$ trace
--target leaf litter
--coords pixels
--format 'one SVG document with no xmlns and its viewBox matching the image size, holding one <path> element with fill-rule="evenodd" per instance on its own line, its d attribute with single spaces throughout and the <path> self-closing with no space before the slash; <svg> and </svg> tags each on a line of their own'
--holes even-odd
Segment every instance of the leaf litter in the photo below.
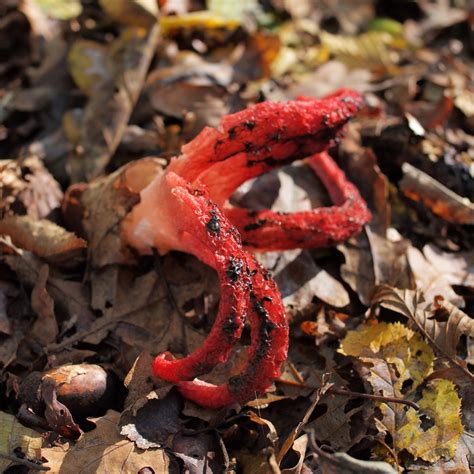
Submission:
<svg viewBox="0 0 474 474">
<path fill-rule="evenodd" d="M 392 9 L 390 2 L 335 2 L 315 8 L 311 2 L 193 2 L 167 1 L 87 2 L 11 1 L 0 7 L 0 50 L 5 55 L 0 83 L 0 418 L 0 462 L 4 472 L 14 472 L 15 463 L 28 472 L 205 472 L 398 472 L 407 471 L 471 472 L 473 415 L 472 228 L 473 177 L 472 86 L 469 82 L 469 11 L 467 2 L 457 2 L 457 9 L 443 3 L 407 2 L 407 9 Z M 195 258 L 178 252 L 140 256 L 121 243 L 121 221 L 140 199 L 139 193 L 204 126 L 216 126 L 222 117 L 264 100 L 289 100 L 301 95 L 320 97 L 345 86 L 365 93 L 365 106 L 330 152 L 369 204 L 374 220 L 357 236 L 335 247 L 258 254 L 259 260 L 271 271 L 279 287 L 291 323 L 290 352 L 280 377 L 267 392 L 244 405 L 221 410 L 203 409 L 183 399 L 172 385 L 151 376 L 152 356 L 167 350 L 182 357 L 202 345 L 216 314 L 220 296 L 215 273 Z M 321 182 L 300 163 L 271 172 L 243 185 L 232 198 L 232 205 L 290 213 L 328 205 L 330 200 Z M 247 327 L 231 358 L 208 375 L 207 381 L 225 383 L 243 367 L 249 334 Z M 35 381 L 40 399 L 24 397 L 26 381 Z M 100 405 L 93 400 L 102 389 L 108 395 Z M 78 391 L 80 374 L 89 391 Z"/>
</svg>

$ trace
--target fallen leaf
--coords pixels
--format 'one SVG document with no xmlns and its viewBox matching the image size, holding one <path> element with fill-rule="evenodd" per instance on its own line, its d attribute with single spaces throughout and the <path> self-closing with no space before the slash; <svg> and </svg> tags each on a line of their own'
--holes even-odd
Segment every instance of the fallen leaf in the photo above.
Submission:
<svg viewBox="0 0 474 474">
<path fill-rule="evenodd" d="M 343 244 L 338 245 L 338 249 L 344 254 L 345 262 L 341 267 L 341 276 L 357 294 L 363 304 L 369 305 L 374 291 L 378 284 L 386 283 L 409 288 L 413 287 L 406 254 L 408 243 L 404 239 L 397 240 L 386 238 L 376 232 L 371 231 L 371 225 L 367 225 L 365 231 L 356 237 Z"/>
<path fill-rule="evenodd" d="M 22 160 L 0 160 L 0 181 L 2 184 L 2 199 L 0 202 L 0 215 L 2 216 L 13 214 L 26 214 L 35 219 L 40 219 L 46 217 L 54 209 L 60 207 L 63 195 L 59 185 L 46 169 L 41 161 L 35 155 Z"/>
<path fill-rule="evenodd" d="M 91 322 L 95 319 L 92 313 L 89 301 L 90 299 L 88 288 L 80 283 L 56 276 L 48 278 L 47 290 L 55 302 L 57 308 L 64 312 L 67 316 L 63 322 L 63 328 L 68 329 L 74 326 L 78 329 L 90 326 Z M 5 255 L 0 257 L 16 274 L 19 280 L 28 287 L 33 287 L 38 279 L 39 272 L 43 264 L 38 258 L 28 252 L 24 252 L 18 255 Z"/>
<path fill-rule="evenodd" d="M 68 171 L 75 182 L 96 177 L 103 172 L 119 145 L 135 104 L 143 86 L 146 74 L 155 51 L 158 34 L 158 26 L 156 25 L 149 31 L 139 28 L 130 27 L 124 30 L 120 36 L 110 46 L 108 58 L 112 65 L 110 69 L 110 81 L 104 81 L 90 99 L 85 109 L 81 125 L 81 138 L 80 143 L 69 157 L 68 164 Z"/>
<path fill-rule="evenodd" d="M 441 295 L 446 300 L 452 303 L 460 306 L 464 306 L 464 299 L 453 290 L 452 285 L 456 285 L 470 287 L 474 287 L 474 255 L 472 252 L 454 253 L 443 252 L 432 244 L 423 247 L 422 252 L 414 247 L 409 247 L 407 251 L 408 260 L 410 267 L 414 274 L 417 288 L 422 291 L 427 301 L 432 301 L 436 295 Z"/>
<path fill-rule="evenodd" d="M 474 324 L 471 318 L 449 302 L 442 299 L 436 299 L 432 307 L 427 307 L 423 296 L 419 291 L 403 290 L 382 285 L 377 290 L 373 298 L 373 303 L 378 303 L 387 308 L 404 315 L 427 339 L 437 351 L 465 370 L 468 375 L 473 376 L 456 357 L 456 346 L 462 334 L 473 336 Z M 440 311 L 441 320 L 436 319 L 436 311 Z"/>
<path fill-rule="evenodd" d="M 97 42 L 81 39 L 74 42 L 68 52 L 68 61 L 69 71 L 74 81 L 84 94 L 90 96 L 97 92 L 103 83 L 111 78 L 107 67 L 107 47 Z"/>
<path fill-rule="evenodd" d="M 405 449 L 415 457 L 431 462 L 438 461 L 441 457 L 452 458 L 455 454 L 458 442 L 463 432 L 463 426 L 460 419 L 461 400 L 457 394 L 453 382 L 441 379 L 437 379 L 430 382 L 423 392 L 422 397 L 418 402 L 422 413 L 435 424 L 426 430 L 422 428 L 420 416 L 414 409 L 410 407 L 403 418 L 398 423 L 394 446 L 397 451 Z"/>
<path fill-rule="evenodd" d="M 244 17 L 244 13 L 249 12 L 256 13 L 260 7 L 258 0 L 244 0 L 237 2 L 230 2 L 227 0 L 207 0 L 207 6 L 208 10 L 214 13 L 221 15 L 226 18 L 241 21 Z"/>
<path fill-rule="evenodd" d="M 370 82 L 372 78 L 372 74 L 368 69 L 358 68 L 353 68 L 349 69 L 343 62 L 335 60 L 331 60 L 322 65 L 315 70 L 296 78 L 295 83 L 291 84 L 288 90 L 288 97 L 295 98 L 302 95 L 319 98 L 323 97 L 340 88 L 347 87 L 362 92 L 367 91 L 370 87 Z"/>
<path fill-rule="evenodd" d="M 329 453 L 321 450 L 318 454 L 318 466 L 320 469 L 322 474 L 337 474 L 341 473 L 348 474 L 359 474 L 363 472 L 369 474 L 396 474 L 397 472 L 390 464 L 380 461 L 366 461 L 357 459 L 345 453 Z"/>
<path fill-rule="evenodd" d="M 54 311 L 54 301 L 48 293 L 46 288 L 49 272 L 49 268 L 47 265 L 43 265 L 39 271 L 38 278 L 32 291 L 31 298 L 31 302 L 32 308 L 38 316 L 32 328 L 31 333 L 40 344 L 44 346 L 55 341 L 58 335 L 58 327 Z"/>
<path fill-rule="evenodd" d="M 132 418 L 126 415 L 121 417 L 121 428 L 120 433 L 135 443 L 136 446 L 141 449 L 146 449 L 163 446 L 169 447 L 174 436 L 177 433 L 182 429 L 182 423 L 179 416 L 182 403 L 182 400 L 176 391 L 169 391 L 163 398 L 157 399 L 149 399 L 147 403 L 137 410 L 136 414 Z"/>
<path fill-rule="evenodd" d="M 404 175 L 402 180 L 399 185 L 406 196 L 415 201 L 420 201 L 428 207 L 435 214 L 449 222 L 461 224 L 474 224 L 474 203 L 467 198 L 460 196 L 437 181 L 427 174 L 408 163 L 403 163 L 402 170 Z"/>
<path fill-rule="evenodd" d="M 119 433 L 118 427 L 119 413 L 110 410 L 103 417 L 91 419 L 95 424 L 96 428 L 84 434 L 77 442 L 69 447 L 65 446 L 42 448 L 42 455 L 47 461 L 45 466 L 51 469 L 51 472 L 60 472 L 66 474 L 83 474 L 91 472 L 115 472 L 118 465 L 123 472 L 139 472 L 145 468 L 151 469 L 155 472 L 168 472 L 173 467 L 173 463 L 163 449 L 151 449 L 144 451 L 135 447 L 134 443 L 122 437 Z"/>
<path fill-rule="evenodd" d="M 82 10 L 82 6 L 80 0 L 69 0 L 65 1 L 61 0 L 37 0 L 38 5 L 49 15 L 54 18 L 61 20 L 69 20 L 75 18 L 81 14 Z"/>
<path fill-rule="evenodd" d="M 409 391 L 413 392 L 433 370 L 434 354 L 432 349 L 425 343 L 420 335 L 401 323 L 380 323 L 374 326 L 368 325 L 360 326 L 357 330 L 349 331 L 341 343 L 339 353 L 356 357 L 364 364 L 368 366 L 370 373 L 368 379 L 375 392 L 384 396 L 401 397 L 407 392 L 403 385 L 409 383 Z"/>
<path fill-rule="evenodd" d="M 146 28 L 150 28 L 157 22 L 158 12 L 158 2 L 155 0 L 99 0 L 99 4 L 110 17 L 120 23 L 127 25 Z"/>
<path fill-rule="evenodd" d="M 395 50 L 391 48 L 394 42 L 393 36 L 388 33 L 375 31 L 363 33 L 355 37 L 353 36 L 335 35 L 323 30 L 320 35 L 322 44 L 327 47 L 336 58 L 350 66 L 360 67 L 363 66 L 374 71 L 383 72 L 388 71 L 392 73 L 396 71 L 396 65 L 399 60 L 399 54 Z"/>
<path fill-rule="evenodd" d="M 40 434 L 33 430 L 24 426 L 12 415 L 2 411 L 0 414 L 0 470 L 4 472 L 13 464 L 22 462 L 22 458 L 16 455 L 16 449 L 19 448 L 21 453 L 26 456 L 27 460 L 38 461 L 41 457 L 42 438 Z M 29 465 L 30 469 L 33 466 Z"/>
<path fill-rule="evenodd" d="M 236 29 L 240 24 L 239 20 L 226 18 L 216 13 L 205 10 L 168 16 L 160 16 L 159 22 L 161 34 L 168 37 L 178 30 L 183 29 L 199 28 L 210 29 L 219 29 L 223 28 L 230 29 Z"/>
<path fill-rule="evenodd" d="M 295 440 L 292 446 L 292 450 L 296 453 L 298 461 L 293 467 L 281 469 L 281 474 L 300 474 L 302 471 L 307 448 L 308 444 L 308 435 L 304 434 L 306 435 L 301 436 Z"/>
<path fill-rule="evenodd" d="M 66 266 L 76 266 L 81 260 L 87 245 L 83 239 L 77 237 L 72 233 L 52 222 L 44 219 L 38 220 L 28 216 L 8 216 L 0 221 L 0 234 L 7 235 L 10 237 L 14 245 L 20 248 L 31 252 L 40 257 L 49 263 Z"/>
</svg>

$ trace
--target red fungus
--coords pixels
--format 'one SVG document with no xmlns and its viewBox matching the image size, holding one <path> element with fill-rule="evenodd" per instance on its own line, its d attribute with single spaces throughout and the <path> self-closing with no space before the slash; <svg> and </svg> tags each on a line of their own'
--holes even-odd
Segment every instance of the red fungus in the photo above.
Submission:
<svg viewBox="0 0 474 474">
<path fill-rule="evenodd" d="M 225 208 L 224 211 L 242 234 L 244 245 L 259 250 L 278 250 L 303 247 L 315 247 L 344 240 L 360 231 L 362 227 L 371 217 L 366 205 L 356 189 L 327 154 L 313 155 L 324 150 L 337 138 L 346 122 L 358 111 L 362 104 L 362 98 L 356 91 L 342 90 L 321 100 L 304 99 L 282 103 L 265 102 L 223 118 L 218 129 L 206 128 L 193 140 L 183 147 L 181 156 L 172 160 L 168 169 L 193 182 L 205 185 L 214 201 L 222 207 L 240 184 L 269 170 L 312 155 L 309 162 L 318 175 L 322 179 L 335 203 L 335 207 L 284 215 L 267 210 L 255 212 L 237 208 Z"/>
<path fill-rule="evenodd" d="M 221 296 L 218 312 L 213 326 L 204 344 L 193 353 L 182 359 L 173 360 L 169 353 L 162 354 L 154 360 L 153 369 L 156 376 L 171 382 L 191 379 L 208 371 L 217 364 L 226 361 L 231 349 L 241 334 L 248 305 L 250 279 L 245 254 L 242 249 L 238 233 L 206 193 L 193 187 L 182 178 L 173 173 L 165 172 L 158 175 L 140 194 L 141 200 L 126 218 L 121 226 L 126 242 L 143 253 L 148 253 L 153 246 L 163 253 L 173 249 L 191 253 L 216 270 L 219 277 Z"/>
<path fill-rule="evenodd" d="M 239 230 L 242 236 L 243 243 L 248 247 L 262 251 L 320 247 L 341 242 L 358 233 L 371 218 L 370 212 L 355 186 L 347 180 L 344 174 L 327 152 L 322 152 L 307 159 L 308 163 L 324 183 L 335 206 L 319 208 L 308 211 L 289 213 L 280 213 L 269 210 L 251 211 L 241 208 L 229 208 L 225 210 L 226 215 Z"/>
<path fill-rule="evenodd" d="M 168 168 L 141 192 L 141 201 L 123 223 L 124 235 L 128 243 L 145 253 L 154 246 L 162 253 L 172 249 L 192 253 L 218 271 L 221 287 L 221 302 L 215 323 L 203 346 L 187 357 L 175 361 L 169 353 L 158 356 L 153 363 L 154 373 L 162 379 L 177 383 L 178 388 L 185 397 L 203 406 L 217 408 L 237 402 L 242 403 L 263 392 L 280 373 L 281 364 L 286 358 L 288 346 L 288 326 L 282 301 L 274 282 L 265 270 L 260 267 L 251 256 L 242 251 L 239 235 L 219 209 L 240 184 L 271 169 L 311 155 L 308 162 L 325 184 L 336 206 L 284 215 L 267 210 L 255 212 L 234 208 L 227 209 L 226 213 L 241 229 L 248 245 L 257 249 L 275 249 L 318 246 L 343 240 L 359 231 L 370 218 L 370 213 L 355 187 L 350 183 L 328 154 L 323 152 L 339 134 L 344 125 L 358 110 L 362 102 L 360 94 L 345 90 L 318 101 L 305 99 L 286 103 L 262 103 L 238 113 L 224 117 L 218 130 L 207 128 L 192 141 L 183 147 L 183 154 L 172 161 Z M 248 362 L 243 371 L 224 385 L 216 386 L 199 380 L 187 381 L 208 371 L 218 363 L 226 360 L 235 341 L 240 337 L 246 312 L 251 326 L 251 344 L 248 350 Z M 202 189 L 205 184 L 211 198 Z"/>
<path fill-rule="evenodd" d="M 248 315 L 251 328 L 251 344 L 248 350 L 247 363 L 241 374 L 231 378 L 227 384 L 217 386 L 198 380 L 177 383 L 178 389 L 186 398 L 206 407 L 213 408 L 219 408 L 235 403 L 243 403 L 263 393 L 280 374 L 281 365 L 287 359 L 288 341 L 288 325 L 284 308 L 277 286 L 266 270 L 258 264 L 252 256 L 248 255 L 247 261 L 252 273 L 252 287 L 250 295 L 250 306 Z"/>
</svg>

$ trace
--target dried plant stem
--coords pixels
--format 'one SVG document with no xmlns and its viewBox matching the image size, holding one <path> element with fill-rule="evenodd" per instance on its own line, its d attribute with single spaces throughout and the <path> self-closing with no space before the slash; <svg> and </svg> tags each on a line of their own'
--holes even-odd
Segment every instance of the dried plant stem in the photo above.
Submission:
<svg viewBox="0 0 474 474">
<path fill-rule="evenodd" d="M 327 393 L 332 393 L 338 395 L 347 396 L 353 398 L 364 398 L 387 403 L 396 403 L 408 405 L 418 411 L 420 408 L 415 402 L 408 400 L 400 398 L 394 397 L 389 397 L 378 395 L 352 391 L 343 389 L 339 389 L 332 387 L 328 389 Z M 288 380 L 278 379 L 277 382 L 280 383 L 293 386 L 312 390 L 316 390 L 318 388 L 316 387 L 305 384 Z"/>
</svg>

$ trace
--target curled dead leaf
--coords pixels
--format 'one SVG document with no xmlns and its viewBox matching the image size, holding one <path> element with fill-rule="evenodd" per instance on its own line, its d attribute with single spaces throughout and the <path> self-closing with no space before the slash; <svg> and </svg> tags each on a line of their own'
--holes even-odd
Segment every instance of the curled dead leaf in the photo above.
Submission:
<svg viewBox="0 0 474 474">
<path fill-rule="evenodd" d="M 84 255 L 87 244 L 83 239 L 77 237 L 72 233 L 52 222 L 44 219 L 39 220 L 28 216 L 9 216 L 0 221 L 0 234 L 9 236 L 15 246 L 31 252 L 47 261 L 58 265 L 73 266 L 78 263 Z"/>
<path fill-rule="evenodd" d="M 408 163 L 403 163 L 402 170 L 404 175 L 400 185 L 401 189 L 410 199 L 424 203 L 434 213 L 449 222 L 460 224 L 474 224 L 474 203 L 467 198 L 463 198 L 440 183 L 427 174 Z"/>
</svg>

